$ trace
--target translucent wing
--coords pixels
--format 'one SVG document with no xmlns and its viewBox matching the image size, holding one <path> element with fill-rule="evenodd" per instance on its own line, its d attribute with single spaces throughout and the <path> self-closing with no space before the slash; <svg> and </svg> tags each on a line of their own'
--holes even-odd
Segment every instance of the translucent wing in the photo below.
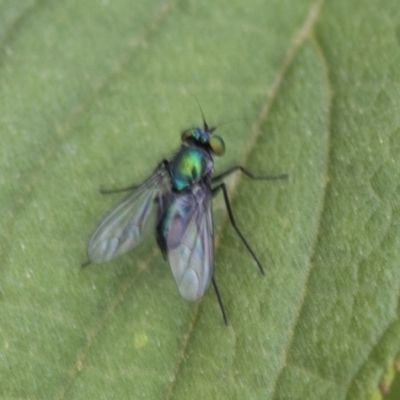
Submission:
<svg viewBox="0 0 400 400">
<path fill-rule="evenodd" d="M 141 241 L 143 237 L 143 233 L 149 220 L 155 201 L 161 206 L 162 196 L 170 189 L 170 182 L 168 172 L 162 163 L 152 175 L 124 199 L 103 218 L 93 232 L 87 246 L 87 255 L 90 261 L 94 263 L 99 263 L 107 261 L 124 253 L 138 245 Z"/>
<path fill-rule="evenodd" d="M 183 298 L 190 301 L 196 301 L 202 297 L 210 282 L 213 272 L 213 259 L 214 255 L 213 230 L 211 207 L 211 190 L 207 185 L 197 184 L 192 187 L 190 191 L 176 194 L 168 209 L 164 225 L 164 232 L 166 251 L 169 264 L 180 293 Z"/>
</svg>

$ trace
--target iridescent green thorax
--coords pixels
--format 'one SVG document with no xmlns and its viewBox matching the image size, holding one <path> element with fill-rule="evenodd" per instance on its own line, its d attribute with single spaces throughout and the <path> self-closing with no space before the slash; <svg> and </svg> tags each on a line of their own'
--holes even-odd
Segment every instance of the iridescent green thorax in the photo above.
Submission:
<svg viewBox="0 0 400 400">
<path fill-rule="evenodd" d="M 201 148 L 193 146 L 183 146 L 179 152 L 169 164 L 169 169 L 173 186 L 175 190 L 180 191 L 185 189 L 200 181 L 206 174 L 211 172 L 213 164 L 210 154 Z"/>
</svg>

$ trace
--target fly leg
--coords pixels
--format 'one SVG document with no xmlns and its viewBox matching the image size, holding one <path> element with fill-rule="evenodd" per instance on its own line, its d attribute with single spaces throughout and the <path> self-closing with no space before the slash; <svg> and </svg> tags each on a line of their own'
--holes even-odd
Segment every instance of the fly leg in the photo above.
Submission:
<svg viewBox="0 0 400 400">
<path fill-rule="evenodd" d="M 214 276 L 212 278 L 212 283 L 217 297 L 218 301 L 223 317 L 225 325 L 227 325 L 228 324 L 226 315 L 223 304 L 222 299 L 219 292 Z"/>
<path fill-rule="evenodd" d="M 287 179 L 289 175 L 288 174 L 272 175 L 261 176 L 257 176 L 247 170 L 243 167 L 238 165 L 239 166 L 236 166 L 232 167 L 218 175 L 214 176 L 212 179 L 212 183 L 217 183 L 227 176 L 239 170 L 247 176 L 252 179 L 259 180 L 272 180 Z"/>
<path fill-rule="evenodd" d="M 101 189 L 98 191 L 102 194 L 110 194 L 122 192 L 129 191 L 136 189 L 142 185 L 131 185 L 131 186 L 115 189 Z M 156 170 L 156 171 L 162 168 L 167 168 L 169 163 L 168 164 L 168 160 L 165 159 L 159 164 Z"/>
<path fill-rule="evenodd" d="M 110 194 L 122 192 L 133 190 L 139 187 L 141 185 L 134 185 L 130 186 L 116 189 L 99 189 L 99 192 L 102 194 Z"/>
<path fill-rule="evenodd" d="M 258 266 L 262 274 L 265 275 L 264 270 L 260 262 L 249 244 L 237 226 L 233 215 L 228 195 L 226 186 L 227 185 L 223 182 L 211 190 L 214 197 L 222 188 L 223 194 L 228 213 L 230 221 L 233 227 L 238 235 L 241 239 L 246 248 Z"/>
</svg>

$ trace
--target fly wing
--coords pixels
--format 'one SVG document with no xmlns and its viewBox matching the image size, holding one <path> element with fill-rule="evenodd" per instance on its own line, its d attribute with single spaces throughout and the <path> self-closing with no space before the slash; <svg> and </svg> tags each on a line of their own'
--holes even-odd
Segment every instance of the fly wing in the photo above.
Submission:
<svg viewBox="0 0 400 400">
<path fill-rule="evenodd" d="M 181 193 L 176 196 L 167 211 L 168 215 L 167 222 L 168 229 L 165 235 L 168 261 L 181 296 L 187 300 L 192 301 L 200 300 L 212 279 L 214 257 L 213 228 L 211 206 L 212 193 L 209 187 L 205 185 L 194 185 L 190 191 Z"/>
<path fill-rule="evenodd" d="M 107 214 L 100 221 L 90 237 L 87 247 L 87 255 L 90 261 L 94 263 L 99 263 L 107 261 L 124 253 L 138 245 L 141 241 L 155 202 L 161 203 L 162 194 L 169 190 L 169 176 L 165 167 L 162 163 L 150 177 L 119 203 Z"/>
</svg>

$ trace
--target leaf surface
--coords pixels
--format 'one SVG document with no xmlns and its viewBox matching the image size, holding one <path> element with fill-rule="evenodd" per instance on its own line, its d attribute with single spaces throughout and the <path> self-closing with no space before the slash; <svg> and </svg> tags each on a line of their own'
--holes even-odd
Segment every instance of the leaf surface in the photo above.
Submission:
<svg viewBox="0 0 400 400">
<path fill-rule="evenodd" d="M 162 398 L 167 399 L 376 399 L 379 383 L 400 348 L 399 299 L 400 274 L 399 217 L 400 138 L 399 103 L 399 9 L 396 1 L 335 1 L 180 1 L 11 1 L 0 1 L 0 377 L 0 397 L 6 399 Z M 225 328 L 215 295 L 210 288 L 200 303 L 190 304 L 180 298 L 168 268 L 151 237 L 131 253 L 103 265 L 78 268 L 85 259 L 85 243 L 98 218 L 118 201 L 119 195 L 99 196 L 98 187 L 122 187 L 144 180 L 161 159 L 170 157 L 179 145 L 179 131 L 202 122 L 193 94 L 199 101 L 210 125 L 216 125 L 228 148 L 225 157 L 214 160 L 217 172 L 238 163 L 258 174 L 289 173 L 289 180 L 267 182 L 250 180 L 239 173 L 227 180 L 236 221 L 266 269 L 264 278 L 229 224 L 222 199 L 214 199 L 216 237 L 216 276 L 229 321 Z"/>
</svg>

